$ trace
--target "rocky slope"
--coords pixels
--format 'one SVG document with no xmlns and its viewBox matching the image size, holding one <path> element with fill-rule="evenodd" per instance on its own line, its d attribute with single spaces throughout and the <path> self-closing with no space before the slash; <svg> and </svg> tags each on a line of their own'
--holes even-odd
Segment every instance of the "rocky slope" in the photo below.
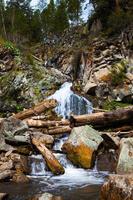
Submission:
<svg viewBox="0 0 133 200">
<path fill-rule="evenodd" d="M 60 85 L 64 82 L 70 80 L 74 82 L 75 88 L 78 92 L 88 96 L 93 101 L 94 106 L 106 109 L 111 109 L 116 107 L 118 101 L 120 102 L 132 104 L 133 100 L 133 53 L 132 49 L 133 35 L 133 27 L 130 27 L 119 36 L 112 38 L 103 37 L 100 33 L 98 37 L 92 36 L 84 25 L 80 27 L 75 27 L 65 31 L 61 37 L 48 37 L 44 44 L 33 47 L 27 50 L 26 55 L 22 52 L 21 53 L 14 47 L 6 44 L 0 46 L 0 114 L 3 116 L 9 113 L 17 112 L 37 103 L 49 95 Z"/>
</svg>

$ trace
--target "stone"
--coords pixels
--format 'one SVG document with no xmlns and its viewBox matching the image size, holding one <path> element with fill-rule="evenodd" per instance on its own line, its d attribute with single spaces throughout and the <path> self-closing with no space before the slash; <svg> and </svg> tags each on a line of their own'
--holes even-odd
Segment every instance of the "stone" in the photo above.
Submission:
<svg viewBox="0 0 133 200">
<path fill-rule="evenodd" d="M 18 164 L 15 166 L 16 170 L 16 171 L 12 178 L 12 181 L 18 183 L 27 183 L 31 180 L 23 173 L 23 168 L 22 164 L 18 163 L 20 164 Z"/>
<path fill-rule="evenodd" d="M 0 172 L 0 181 L 5 181 L 3 180 L 9 179 L 13 177 L 14 171 L 12 170 L 6 170 L 2 172 Z"/>
<path fill-rule="evenodd" d="M 18 166 L 18 163 L 20 167 L 21 165 L 21 171 L 24 173 L 28 174 L 29 173 L 28 158 L 27 156 L 16 154 L 18 153 L 14 153 L 10 154 L 8 159 L 12 160 L 12 163 L 13 161 L 15 168 L 17 164 Z"/>
<path fill-rule="evenodd" d="M 28 127 L 26 123 L 18 119 L 11 117 L 10 118 L 4 119 L 1 123 L 0 130 L 0 134 L 4 135 L 6 137 L 14 137 L 16 135 L 23 135 L 24 132 L 28 130 Z"/>
<path fill-rule="evenodd" d="M 105 182 L 101 189 L 100 200 L 132 200 L 133 198 L 133 175 L 111 175 L 106 183 Z"/>
<path fill-rule="evenodd" d="M 86 94 L 95 95 L 95 92 L 97 85 L 98 84 L 94 83 L 88 81 L 84 88 L 84 91 Z"/>
<path fill-rule="evenodd" d="M 132 174 L 133 172 L 133 138 L 123 138 L 120 143 L 120 153 L 117 166 L 117 173 L 120 174 Z"/>
<path fill-rule="evenodd" d="M 114 136 L 113 134 L 106 132 L 104 133 L 102 133 L 102 137 L 104 140 L 104 145 L 109 148 L 112 149 L 118 149 L 118 148 L 120 144 L 120 138 L 118 136 Z"/>
<path fill-rule="evenodd" d="M 3 135 L 1 133 L 0 136 L 0 152 L 3 151 L 5 151 L 6 152 L 15 150 L 16 149 L 11 146 L 7 144 L 6 143 Z"/>
<path fill-rule="evenodd" d="M 45 194 L 40 194 L 36 195 L 33 197 L 28 200 L 63 200 L 62 197 L 58 196 L 55 196 L 49 193 L 43 193 Z"/>
<path fill-rule="evenodd" d="M 15 173 L 12 178 L 12 181 L 16 183 L 28 183 L 30 180 L 27 176 L 22 173 Z"/>
<path fill-rule="evenodd" d="M 9 162 L 5 162 L 1 165 L 0 166 L 0 172 L 2 172 L 6 170 L 11 170 L 13 168 L 13 164 L 12 160 L 7 161 Z"/>
<path fill-rule="evenodd" d="M 70 159 L 72 163 L 76 165 L 87 169 L 92 167 L 94 163 L 95 153 L 97 150 L 99 146 L 103 141 L 102 137 L 100 135 L 97 131 L 90 127 L 91 126 L 86 125 L 86 126 L 77 127 L 73 128 L 71 133 L 68 139 L 63 145 L 62 149 L 67 155 L 68 159 Z"/>
<path fill-rule="evenodd" d="M 98 71 L 94 73 L 94 77 L 95 76 L 97 81 L 102 82 L 100 81 L 107 82 L 111 80 L 110 70 L 107 68 L 103 68 Z M 104 65 L 104 67 L 105 67 L 105 66 Z"/>
<path fill-rule="evenodd" d="M 4 200 L 8 195 L 5 193 L 0 193 L 0 200 Z"/>
</svg>

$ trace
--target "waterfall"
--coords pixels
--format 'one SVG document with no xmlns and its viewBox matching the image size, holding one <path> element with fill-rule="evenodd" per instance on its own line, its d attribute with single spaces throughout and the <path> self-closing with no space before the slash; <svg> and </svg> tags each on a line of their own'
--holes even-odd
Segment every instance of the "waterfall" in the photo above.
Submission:
<svg viewBox="0 0 133 200">
<path fill-rule="evenodd" d="M 92 113 L 93 108 L 91 103 L 86 99 L 83 97 L 79 96 L 75 94 L 74 93 L 71 89 L 72 85 L 72 83 L 67 82 L 63 84 L 59 90 L 55 92 L 52 96 L 49 97 L 49 99 L 56 99 L 58 103 L 58 105 L 55 110 L 56 112 L 64 118 L 69 118 L 70 114 L 75 114 L 79 115 L 83 114 Z"/>
<path fill-rule="evenodd" d="M 59 161 L 63 166 L 65 170 L 65 174 L 57 177 L 53 176 L 52 173 L 47 171 L 45 163 L 42 156 L 41 155 L 37 156 L 32 156 L 31 158 L 31 162 L 32 168 L 31 175 L 35 175 L 38 176 L 42 175 L 45 179 L 51 177 L 50 180 L 54 182 L 54 185 L 69 185 L 67 186 L 80 185 L 90 183 L 98 184 L 102 182 L 103 182 L 103 174 L 100 175 L 97 170 L 96 167 L 92 170 L 86 170 L 73 166 L 71 162 L 67 160 L 66 155 L 65 155 L 61 153 L 56 153 L 54 154 Z M 85 114 L 92 113 L 93 108 L 91 102 L 90 102 L 86 99 L 83 97 L 79 96 L 76 94 L 71 90 L 72 84 L 67 82 L 62 85 L 60 89 L 55 92 L 54 94 L 49 97 L 49 99 L 56 99 L 58 103 L 58 105 L 55 110 L 57 114 L 62 116 L 64 118 L 69 118 L 71 114 L 77 114 L 77 115 L 81 114 Z M 61 148 L 63 144 L 68 137 L 66 134 L 65 135 L 58 139 L 57 138 L 53 149 L 56 150 L 61 150 Z M 33 159 L 35 159 L 34 163 Z"/>
</svg>

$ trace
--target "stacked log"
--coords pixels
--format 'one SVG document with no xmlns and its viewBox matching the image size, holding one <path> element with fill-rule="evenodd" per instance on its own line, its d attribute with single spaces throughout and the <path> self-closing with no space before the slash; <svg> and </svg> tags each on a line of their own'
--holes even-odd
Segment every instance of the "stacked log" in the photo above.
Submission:
<svg viewBox="0 0 133 200">
<path fill-rule="evenodd" d="M 76 126 L 87 125 L 85 124 L 91 125 L 95 128 L 98 128 L 103 127 L 101 128 L 116 126 L 121 126 L 125 124 L 132 123 L 133 115 L 133 107 L 130 107 L 126 109 L 119 109 L 114 111 L 108 112 L 102 112 L 89 114 L 85 115 L 81 115 L 77 116 L 75 115 L 71 116 L 71 120 L 70 118 L 71 123 L 74 127 Z"/>
<path fill-rule="evenodd" d="M 12 116 L 18 119 L 24 120 L 25 119 L 31 117 L 35 115 L 38 115 L 49 109 L 54 108 L 57 106 L 57 101 L 54 99 L 47 99 L 45 100 L 33 107 L 29 109 L 27 109 Z"/>
</svg>

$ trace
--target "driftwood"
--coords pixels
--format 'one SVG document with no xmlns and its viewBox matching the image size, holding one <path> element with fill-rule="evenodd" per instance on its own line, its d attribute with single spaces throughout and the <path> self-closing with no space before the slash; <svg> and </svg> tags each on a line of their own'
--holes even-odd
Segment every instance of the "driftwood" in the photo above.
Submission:
<svg viewBox="0 0 133 200">
<path fill-rule="evenodd" d="M 44 127 L 49 127 L 54 126 L 55 128 L 59 126 L 63 126 L 70 125 L 70 122 L 68 120 L 54 121 L 48 121 L 50 120 L 46 121 L 40 120 L 26 119 L 25 121 L 29 127 L 37 127 L 35 128 Z"/>
<path fill-rule="evenodd" d="M 34 138 L 33 137 L 32 142 L 40 152 L 43 156 L 49 169 L 53 172 L 53 174 L 57 175 L 65 173 L 64 172 L 64 168 L 62 166 L 51 151 L 47 149 L 45 145 L 41 143 L 37 140 Z"/>
<path fill-rule="evenodd" d="M 53 129 L 49 130 L 48 129 L 48 134 L 53 135 L 59 134 L 70 133 L 71 131 L 71 130 L 70 126 L 64 126 L 62 127 Z"/>
<path fill-rule="evenodd" d="M 132 107 L 125 109 L 121 109 L 115 110 L 111 112 L 102 112 L 90 114 L 76 116 L 76 115 L 71 116 L 71 118 L 70 120 L 73 126 L 78 126 L 88 124 L 94 126 L 95 128 L 100 127 L 105 127 L 118 126 L 118 125 L 130 122 L 132 122 L 133 118 L 133 107 Z"/>
<path fill-rule="evenodd" d="M 70 126 L 63 126 L 59 127 L 55 128 L 57 127 L 50 127 L 49 129 L 47 128 L 39 128 L 38 130 L 44 134 L 53 135 L 58 135 L 66 133 L 70 133 L 72 129 L 71 128 Z"/>
<path fill-rule="evenodd" d="M 14 115 L 12 116 L 18 119 L 21 119 L 22 120 L 30 117 L 36 115 L 38 115 L 46 110 L 50 108 L 52 108 L 56 107 L 57 103 L 57 101 L 53 99 L 47 99 L 43 101 L 32 108 L 28 109 L 25 110 Z"/>
</svg>

